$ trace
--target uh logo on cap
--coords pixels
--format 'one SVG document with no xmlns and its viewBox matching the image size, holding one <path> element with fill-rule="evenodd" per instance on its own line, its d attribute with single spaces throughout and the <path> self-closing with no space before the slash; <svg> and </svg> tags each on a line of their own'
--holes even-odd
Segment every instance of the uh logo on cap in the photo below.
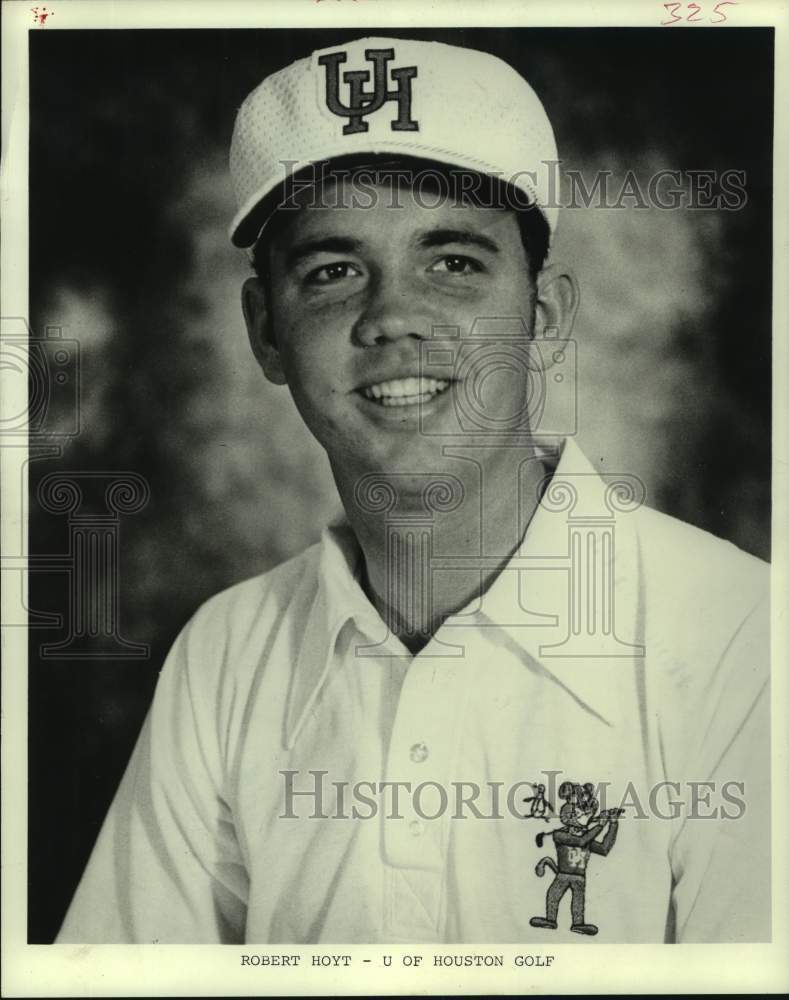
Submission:
<svg viewBox="0 0 789 1000">
<path fill-rule="evenodd" d="M 345 106 L 340 99 L 340 65 L 347 61 L 347 51 L 340 51 L 321 56 L 317 62 L 326 69 L 326 105 L 333 114 L 348 119 L 348 123 L 343 127 L 343 135 L 368 132 L 369 126 L 364 117 L 378 111 L 386 102 L 393 101 L 398 104 L 398 117 L 391 122 L 391 129 L 397 131 L 419 131 L 419 124 L 411 118 L 412 89 L 411 82 L 419 73 L 416 65 L 389 69 L 389 63 L 396 56 L 393 48 L 383 49 L 365 49 L 365 58 L 373 64 L 373 90 L 363 89 L 370 79 L 370 70 L 347 70 L 342 73 L 342 79 L 349 87 L 349 102 Z M 387 71 L 395 87 L 388 89 Z"/>
</svg>

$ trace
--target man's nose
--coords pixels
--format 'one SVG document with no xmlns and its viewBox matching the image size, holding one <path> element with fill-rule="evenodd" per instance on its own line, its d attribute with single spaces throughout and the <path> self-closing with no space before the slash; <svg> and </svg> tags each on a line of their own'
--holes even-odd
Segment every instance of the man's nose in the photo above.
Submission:
<svg viewBox="0 0 789 1000">
<path fill-rule="evenodd" d="M 421 312 L 417 292 L 408 289 L 405 283 L 392 277 L 381 278 L 373 284 L 368 300 L 362 313 L 358 318 L 353 329 L 353 341 L 362 347 L 379 346 L 408 337 L 418 340 L 424 339 L 428 334 L 426 317 Z"/>
</svg>

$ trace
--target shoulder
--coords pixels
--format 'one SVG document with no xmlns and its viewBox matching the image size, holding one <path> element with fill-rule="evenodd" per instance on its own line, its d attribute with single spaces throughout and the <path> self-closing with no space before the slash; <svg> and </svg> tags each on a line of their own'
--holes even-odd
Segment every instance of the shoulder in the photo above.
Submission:
<svg viewBox="0 0 789 1000">
<path fill-rule="evenodd" d="M 250 675 L 263 666 L 273 642 L 284 630 L 296 634 L 315 598 L 318 586 L 318 563 L 320 544 L 317 543 L 296 556 L 266 572 L 238 583 L 214 595 L 201 605 L 179 634 L 169 658 L 180 661 L 184 670 L 201 686 L 225 683 L 232 674 L 238 680 L 245 674 Z"/>
<path fill-rule="evenodd" d="M 756 608 L 769 603 L 770 568 L 768 563 L 703 530 L 647 507 L 641 507 L 636 518 L 639 557 L 645 596 L 652 607 L 670 614 L 676 622 L 692 616 L 699 629 L 710 628 L 730 635 Z"/>
<path fill-rule="evenodd" d="M 212 596 L 198 608 L 187 627 L 201 633 L 231 630 L 235 632 L 249 626 L 260 619 L 261 615 L 268 618 L 289 608 L 303 593 L 317 583 L 317 567 L 320 543 L 316 543 L 299 554 L 269 570 L 234 585 Z"/>
<path fill-rule="evenodd" d="M 164 748 L 190 740 L 201 748 L 202 761 L 207 761 L 217 784 L 222 782 L 226 766 L 244 736 L 246 717 L 250 705 L 262 704 L 268 724 L 264 727 L 269 734 L 278 734 L 292 665 L 292 652 L 298 648 L 300 631 L 317 592 L 318 544 L 276 567 L 221 591 L 202 604 L 178 635 L 160 672 L 151 709 L 151 733 L 160 754 Z"/>
<path fill-rule="evenodd" d="M 736 732 L 766 689 L 769 673 L 770 623 L 770 565 L 703 530 L 647 508 L 639 509 L 637 519 L 641 614 L 649 675 L 662 692 L 660 703 L 671 712 L 663 711 L 664 746 L 685 746 L 697 730 L 704 745 L 722 747 Z"/>
</svg>

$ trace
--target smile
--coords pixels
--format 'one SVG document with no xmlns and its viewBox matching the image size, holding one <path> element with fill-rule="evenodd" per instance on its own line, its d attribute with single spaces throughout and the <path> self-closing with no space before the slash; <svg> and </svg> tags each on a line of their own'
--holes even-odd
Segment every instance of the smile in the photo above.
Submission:
<svg viewBox="0 0 789 1000">
<path fill-rule="evenodd" d="M 436 396 L 445 391 L 451 383 L 447 380 L 437 379 L 430 377 L 411 376 L 403 378 L 392 379 L 366 386 L 360 390 L 365 397 L 382 406 L 405 406 L 428 402 Z"/>
</svg>

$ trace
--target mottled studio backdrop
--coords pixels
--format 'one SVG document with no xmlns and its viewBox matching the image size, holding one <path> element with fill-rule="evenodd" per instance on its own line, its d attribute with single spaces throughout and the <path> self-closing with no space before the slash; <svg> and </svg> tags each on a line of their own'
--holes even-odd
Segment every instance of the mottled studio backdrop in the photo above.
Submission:
<svg viewBox="0 0 789 1000">
<path fill-rule="evenodd" d="M 337 503 L 323 453 L 305 432 L 285 390 L 265 383 L 248 349 L 238 298 L 247 260 L 225 238 L 233 207 L 226 157 L 235 109 L 262 77 L 313 50 L 364 34 L 345 31 L 87 31 L 31 33 L 30 318 L 35 333 L 78 342 L 79 362 L 69 346 L 63 385 L 52 389 L 40 440 L 58 451 L 31 461 L 30 545 L 42 562 L 30 578 L 32 610 L 66 615 L 62 627 L 39 627 L 30 632 L 30 941 L 49 942 L 57 928 L 142 722 L 163 657 L 180 627 L 206 597 L 240 579 L 265 570 L 313 542 Z M 658 209 L 579 209 L 563 213 L 555 252 L 575 266 L 582 290 L 578 338 L 581 444 L 602 468 L 641 475 L 651 504 L 769 558 L 772 31 L 673 28 L 648 30 L 496 30 L 363 32 L 429 38 L 490 50 L 515 64 L 540 94 L 554 123 L 562 164 L 592 180 L 597 169 L 647 178 L 657 170 L 744 170 L 748 203 L 739 211 L 662 211 Z M 106 513 L 101 485 L 125 472 L 141 476 L 151 494 L 136 513 L 118 513 L 105 530 L 118 537 L 118 622 L 130 659 L 89 639 L 69 640 L 69 566 L 81 525 Z M 83 508 L 70 514 L 50 487 L 46 510 L 37 497 L 44 477 L 58 472 L 83 474 Z"/>
</svg>

